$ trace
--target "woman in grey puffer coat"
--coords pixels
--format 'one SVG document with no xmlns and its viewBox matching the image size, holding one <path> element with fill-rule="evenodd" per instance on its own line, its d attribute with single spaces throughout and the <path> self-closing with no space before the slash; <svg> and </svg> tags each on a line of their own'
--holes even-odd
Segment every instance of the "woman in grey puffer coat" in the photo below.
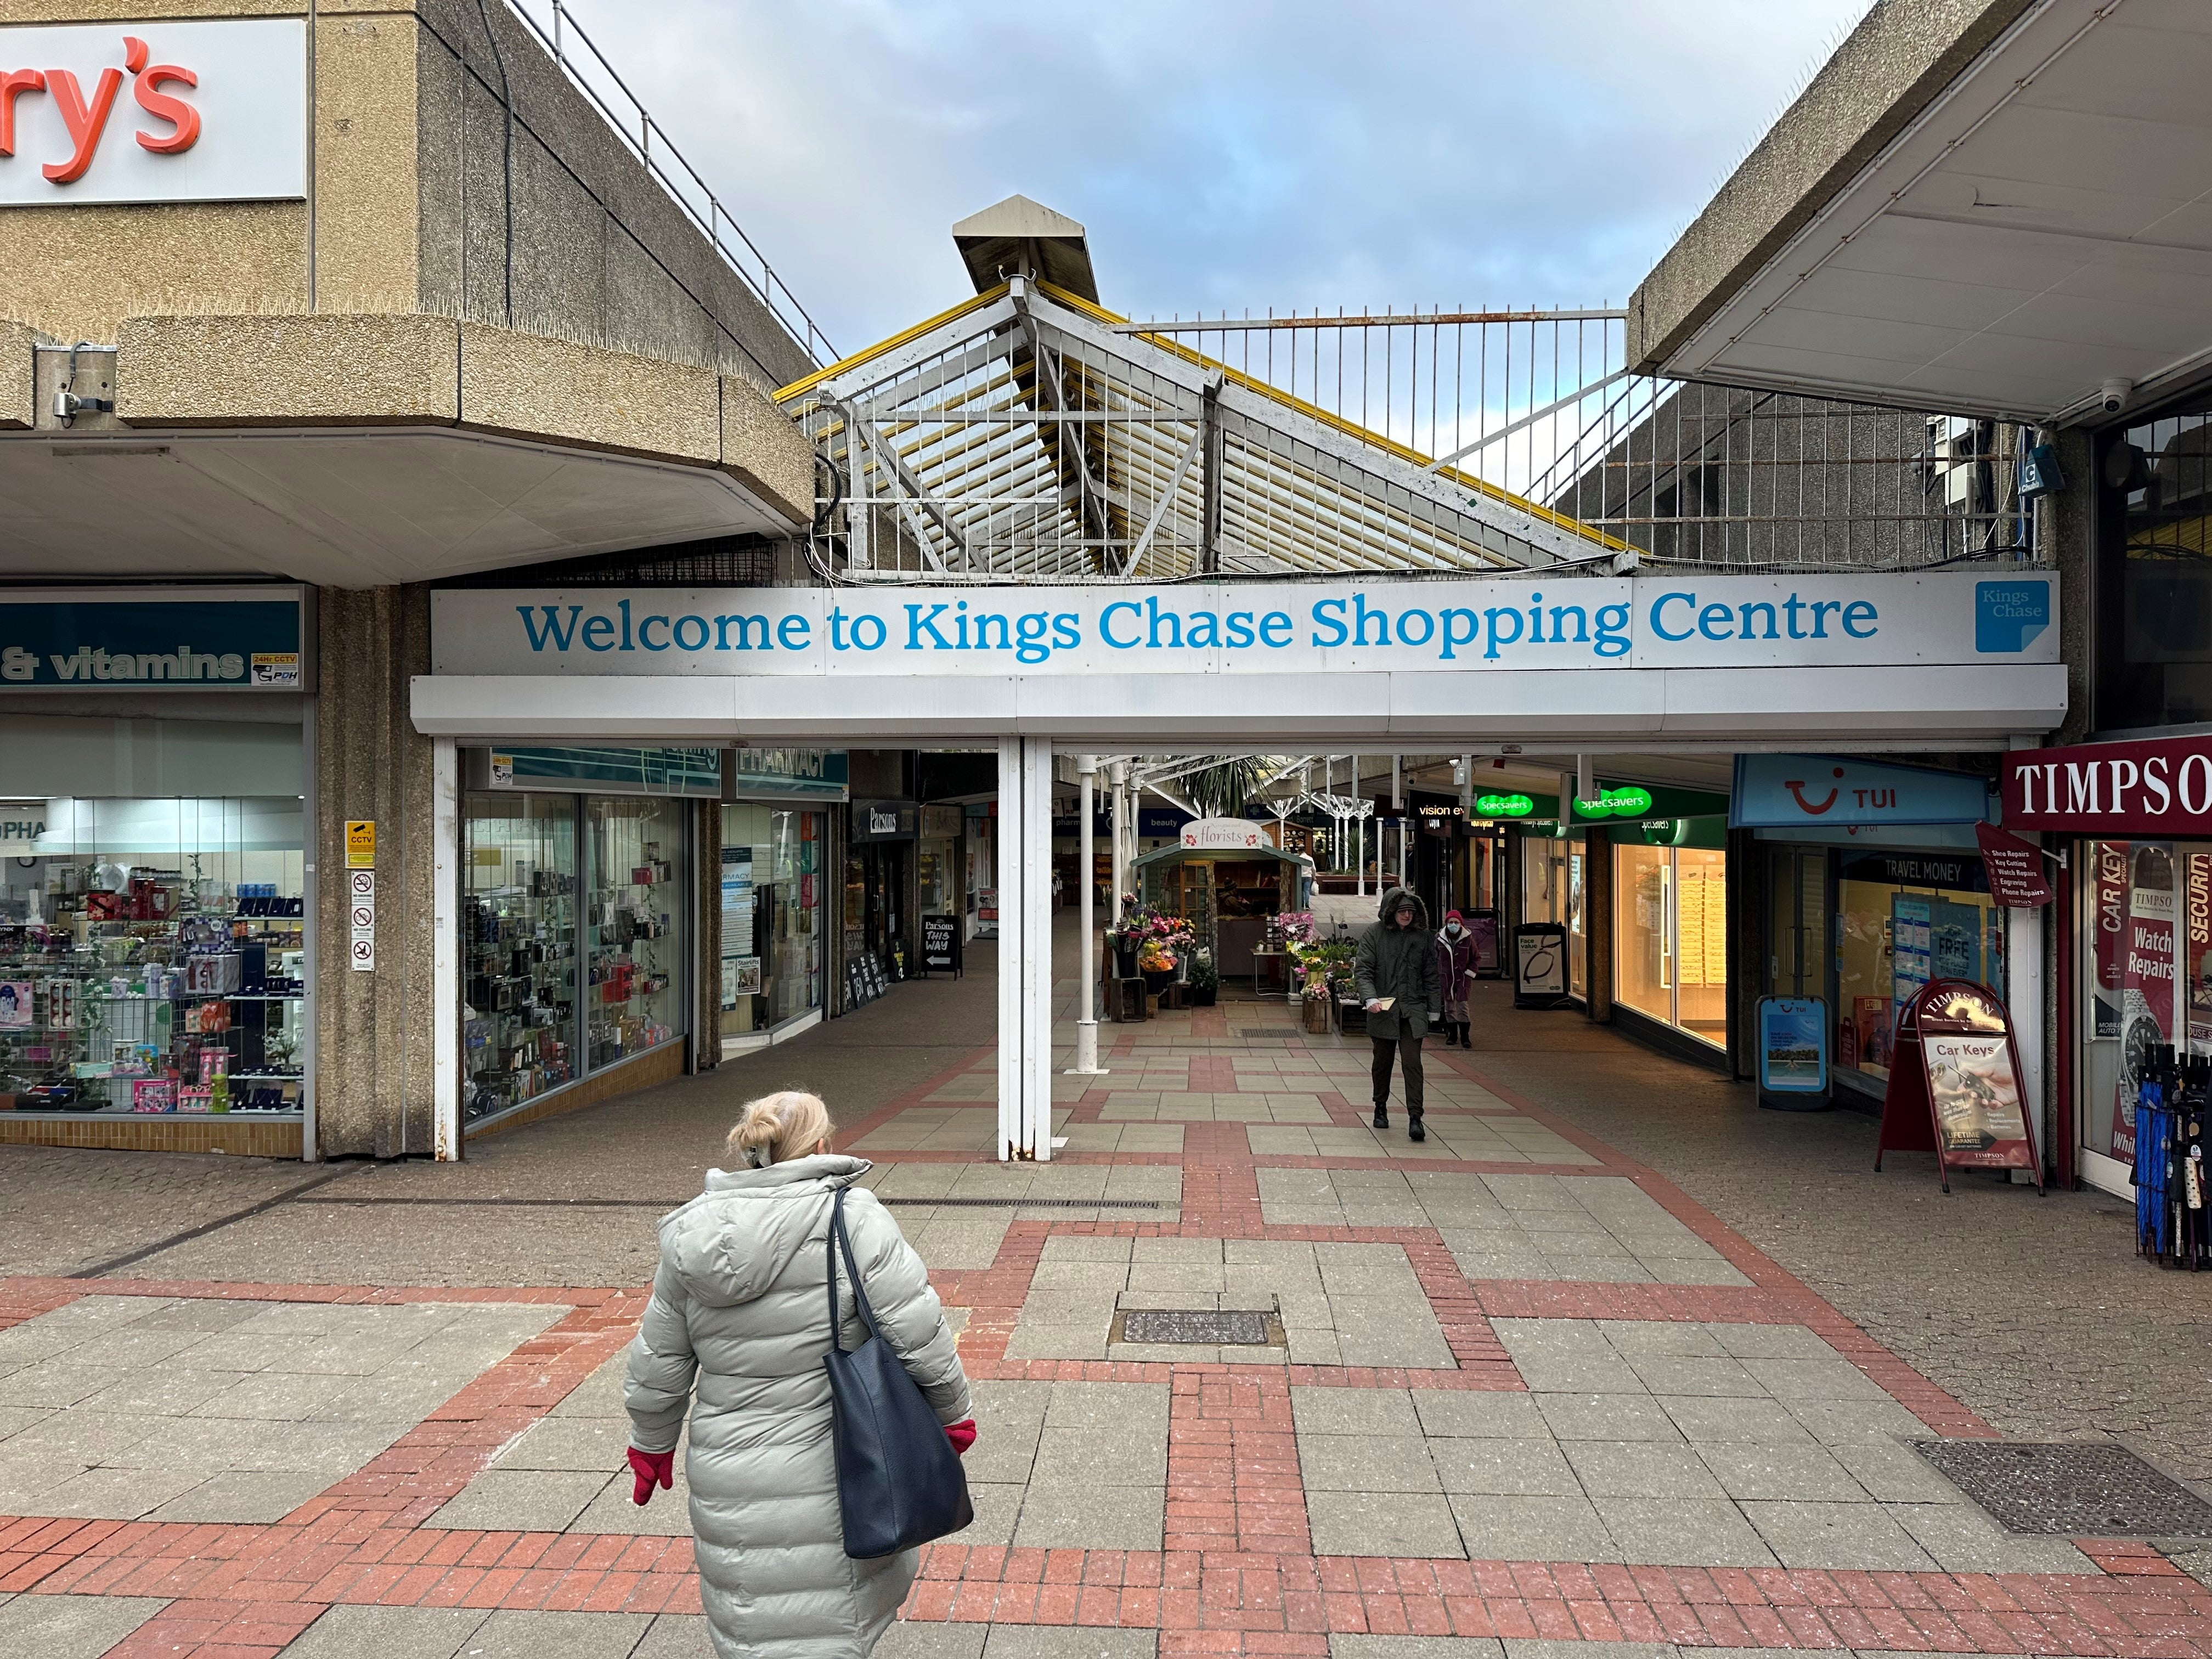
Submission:
<svg viewBox="0 0 2212 1659">
<path fill-rule="evenodd" d="M 719 1659 L 864 1659 L 894 1617 L 916 1573 L 915 1551 L 870 1560 L 848 1558 L 843 1547 L 827 1373 L 826 1254 L 835 1192 L 845 1188 L 847 1228 L 878 1325 L 962 1451 L 973 1437 L 969 1390 L 950 1331 L 921 1260 L 874 1194 L 851 1185 L 871 1164 L 828 1152 L 829 1112 L 816 1096 L 786 1092 L 751 1103 L 729 1139 L 730 1161 L 752 1166 L 708 1172 L 705 1193 L 664 1218 L 653 1293 L 629 1354 L 626 1391 L 639 1503 L 672 1481 L 673 1450 L 690 1406 L 687 1474 L 702 1600 Z M 838 1273 L 842 1346 L 849 1350 L 866 1340 L 846 1273 Z"/>
</svg>

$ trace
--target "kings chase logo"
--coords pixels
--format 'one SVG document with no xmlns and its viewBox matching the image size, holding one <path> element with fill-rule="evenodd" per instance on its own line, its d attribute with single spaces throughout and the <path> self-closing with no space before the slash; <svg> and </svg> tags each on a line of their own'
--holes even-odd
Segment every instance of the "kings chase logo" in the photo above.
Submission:
<svg viewBox="0 0 2212 1659">
<path fill-rule="evenodd" d="M 2048 629 L 2051 617 L 2051 583 L 2047 580 L 1979 580 L 1976 585 L 1975 650 L 1980 653 L 2017 653 Z"/>
</svg>

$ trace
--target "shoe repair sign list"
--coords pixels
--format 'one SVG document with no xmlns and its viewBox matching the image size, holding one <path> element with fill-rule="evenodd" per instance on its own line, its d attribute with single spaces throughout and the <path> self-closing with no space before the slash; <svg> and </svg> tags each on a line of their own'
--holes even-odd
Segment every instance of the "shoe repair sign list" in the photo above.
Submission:
<svg viewBox="0 0 2212 1659">
<path fill-rule="evenodd" d="M 1799 578 L 1684 574 L 1347 582 L 1218 582 L 1153 586 L 527 591 L 448 590 L 433 594 L 433 671 L 440 674 L 726 676 L 854 674 L 1038 675 L 1148 672 L 1871 666 L 2058 661 L 2055 580 L 1947 573 Z"/>
</svg>

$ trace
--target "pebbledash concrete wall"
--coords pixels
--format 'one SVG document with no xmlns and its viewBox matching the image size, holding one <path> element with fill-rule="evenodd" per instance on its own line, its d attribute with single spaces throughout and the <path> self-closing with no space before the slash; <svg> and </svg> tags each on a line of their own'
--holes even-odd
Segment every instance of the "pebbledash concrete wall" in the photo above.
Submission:
<svg viewBox="0 0 2212 1659">
<path fill-rule="evenodd" d="M 811 516 L 812 449 L 767 396 L 814 365 L 501 0 L 318 0 L 313 21 L 312 196 L 298 202 L 0 208 L 0 428 L 51 425 L 33 347 L 81 340 L 114 344 L 115 413 L 79 418 L 80 432 L 169 428 L 447 426 L 724 471 L 795 526 Z M 430 1154 L 436 1091 L 434 914 L 437 884 L 434 750 L 407 719 L 410 678 L 428 670 L 428 590 L 418 586 L 319 590 L 316 740 L 318 1156 Z M 9 0 L 0 21 L 149 26 L 173 20 L 303 15 L 296 0 Z M 349 817 L 379 823 L 377 969 L 349 972 L 340 837 Z M 69 570 L 18 568 L 0 549 L 0 575 L 68 579 Z"/>
<path fill-rule="evenodd" d="M 1824 207 L 1838 189 L 1874 159 L 1984 49 L 2029 9 L 2034 0 L 1879 0 L 1631 296 L 1626 329 L 1626 362 L 1639 373 L 1661 373 L 1668 356 Z"/>
</svg>

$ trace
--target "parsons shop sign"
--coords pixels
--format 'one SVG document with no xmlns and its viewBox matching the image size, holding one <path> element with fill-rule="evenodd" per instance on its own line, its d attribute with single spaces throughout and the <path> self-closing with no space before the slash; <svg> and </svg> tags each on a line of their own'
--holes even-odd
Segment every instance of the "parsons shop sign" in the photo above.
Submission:
<svg viewBox="0 0 2212 1659">
<path fill-rule="evenodd" d="M 2045 575 L 1995 580 L 1969 573 L 1798 578 L 1690 575 L 1306 582 L 1205 582 L 1152 586 L 530 591 L 449 590 L 434 593 L 433 671 L 438 674 L 624 676 L 953 675 L 1831 667 L 2057 661 L 2055 582 Z"/>
</svg>

